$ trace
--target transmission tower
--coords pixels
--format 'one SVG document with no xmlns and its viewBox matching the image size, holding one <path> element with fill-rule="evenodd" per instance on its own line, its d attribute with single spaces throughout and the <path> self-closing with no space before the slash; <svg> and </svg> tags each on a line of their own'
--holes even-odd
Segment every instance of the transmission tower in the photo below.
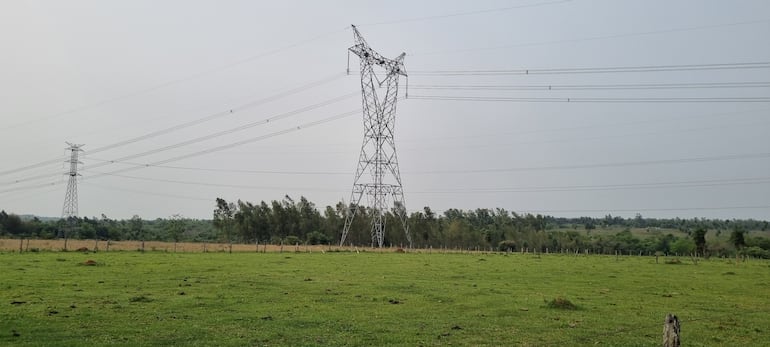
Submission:
<svg viewBox="0 0 770 347">
<path fill-rule="evenodd" d="M 67 150 L 71 151 L 70 162 L 69 179 L 67 189 L 65 196 L 62 215 L 63 219 L 68 220 L 71 218 L 76 218 L 78 215 L 78 200 L 77 187 L 78 165 L 82 164 L 78 159 L 78 154 L 83 151 L 81 148 L 84 144 L 75 144 L 66 142 L 69 146 Z"/>
<path fill-rule="evenodd" d="M 352 190 L 349 209 L 347 213 L 340 243 L 343 246 L 363 196 L 367 196 L 367 204 L 372 214 L 371 230 L 372 246 L 383 247 L 385 222 L 384 215 L 390 201 L 393 201 L 394 213 L 401 221 L 410 247 L 412 242 L 407 223 L 402 184 L 395 146 L 394 137 L 396 106 L 398 94 L 399 76 L 407 76 L 403 62 L 405 52 L 394 59 L 385 58 L 370 48 L 355 26 L 352 26 L 355 44 L 348 49 L 360 58 L 360 69 L 363 111 L 364 136 Z M 381 81 L 375 73 L 375 67 L 385 69 Z M 384 90 L 384 98 L 378 98 L 378 91 Z M 365 178 L 364 173 L 370 173 Z"/>
</svg>

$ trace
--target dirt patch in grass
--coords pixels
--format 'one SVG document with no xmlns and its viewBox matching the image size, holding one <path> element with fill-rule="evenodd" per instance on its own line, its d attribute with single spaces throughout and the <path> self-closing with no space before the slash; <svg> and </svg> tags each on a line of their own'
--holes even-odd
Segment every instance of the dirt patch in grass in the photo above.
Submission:
<svg viewBox="0 0 770 347">
<path fill-rule="evenodd" d="M 565 310 L 577 310 L 578 306 L 573 303 L 569 300 L 563 297 L 559 297 L 547 302 L 546 305 L 549 308 Z"/>
<path fill-rule="evenodd" d="M 129 300 L 129 302 L 133 302 L 146 303 L 154 301 L 153 299 L 143 295 L 139 296 L 131 297 Z"/>
</svg>

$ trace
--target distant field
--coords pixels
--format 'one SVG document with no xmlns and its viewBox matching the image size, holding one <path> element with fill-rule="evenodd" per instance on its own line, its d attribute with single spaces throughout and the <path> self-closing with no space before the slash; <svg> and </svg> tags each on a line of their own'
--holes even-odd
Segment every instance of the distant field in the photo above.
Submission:
<svg viewBox="0 0 770 347">
<path fill-rule="evenodd" d="M 681 318 L 684 346 L 767 346 L 770 340 L 770 262 L 753 260 L 736 266 L 734 260 L 714 259 L 693 264 L 690 259 L 681 259 L 681 264 L 666 264 L 664 258 L 644 257 L 585 256 L 484 253 L 461 254 L 373 252 L 196 253 L 136 252 L 135 245 L 122 252 L 0 252 L 0 345 L 33 346 L 113 345 L 286 346 L 380 346 L 387 345 L 424 346 L 442 345 L 479 346 L 654 346 L 660 344 L 663 318 L 670 311 Z M 577 311 L 552 308 L 545 303 L 560 296 L 577 305 Z"/>
</svg>

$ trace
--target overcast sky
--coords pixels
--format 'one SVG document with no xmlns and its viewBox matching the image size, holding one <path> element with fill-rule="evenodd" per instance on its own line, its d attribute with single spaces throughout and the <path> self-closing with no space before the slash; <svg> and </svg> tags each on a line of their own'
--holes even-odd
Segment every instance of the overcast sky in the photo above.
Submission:
<svg viewBox="0 0 770 347">
<path fill-rule="evenodd" d="M 390 58 L 406 51 L 409 97 L 398 102 L 396 140 L 407 210 L 493 208 L 567 216 L 619 216 L 741 218 L 770 219 L 770 1 L 575 0 L 571 1 L 91 1 L 3 1 L 0 5 L 0 138 L 4 159 L 0 165 L 0 209 L 20 214 L 60 217 L 67 183 L 65 141 L 84 144 L 78 191 L 80 216 L 164 218 L 178 213 L 190 218 L 211 218 L 216 197 L 255 202 L 305 196 L 321 208 L 349 198 L 363 133 L 358 58 L 350 55 L 351 75 L 345 75 L 353 35 L 349 24 L 356 24 L 372 48 Z M 615 71 L 596 68 L 676 66 Z M 439 73 L 435 71 L 498 71 L 478 73 Z M 712 64 L 728 64 L 726 69 L 702 68 Z M 498 72 L 531 70 L 530 75 Z M 400 95 L 405 95 L 407 81 L 401 80 Z M 46 161 L 50 163 L 25 170 L 16 170 Z M 591 68 L 585 73 L 574 73 L 576 68 Z M 207 154 L 201 151 L 227 147 Z"/>
</svg>

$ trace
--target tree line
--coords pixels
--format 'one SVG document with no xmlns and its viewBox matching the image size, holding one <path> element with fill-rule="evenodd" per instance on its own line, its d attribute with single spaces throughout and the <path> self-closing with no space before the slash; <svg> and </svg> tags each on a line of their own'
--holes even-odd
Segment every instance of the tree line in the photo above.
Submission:
<svg viewBox="0 0 770 347">
<path fill-rule="evenodd" d="M 770 258 L 769 222 L 756 220 L 684 219 L 679 218 L 665 219 L 646 218 L 638 214 L 633 218 L 623 218 L 615 216 L 567 218 L 536 214 L 521 214 L 500 208 L 467 210 L 449 209 L 438 215 L 428 206 L 419 211 L 410 213 L 407 220 L 413 248 L 474 249 L 512 251 L 526 250 L 535 252 L 586 251 L 609 254 L 617 252 L 639 254 L 669 253 L 726 256 L 739 251 L 752 256 Z M 0 235 L 14 237 L 168 241 L 335 245 L 339 240 L 349 206 L 341 202 L 321 209 L 304 197 L 296 200 L 286 195 L 283 199 L 257 203 L 239 200 L 230 202 L 217 197 L 211 220 L 197 220 L 174 216 L 165 219 L 145 220 L 137 216 L 127 220 L 111 219 L 105 216 L 74 218 L 70 220 L 26 218 L 0 211 Z M 371 246 L 371 218 L 376 211 L 360 206 L 354 207 L 357 211 L 345 244 L 360 246 Z M 395 210 L 385 211 L 385 245 L 397 247 L 410 247 Z"/>
</svg>

